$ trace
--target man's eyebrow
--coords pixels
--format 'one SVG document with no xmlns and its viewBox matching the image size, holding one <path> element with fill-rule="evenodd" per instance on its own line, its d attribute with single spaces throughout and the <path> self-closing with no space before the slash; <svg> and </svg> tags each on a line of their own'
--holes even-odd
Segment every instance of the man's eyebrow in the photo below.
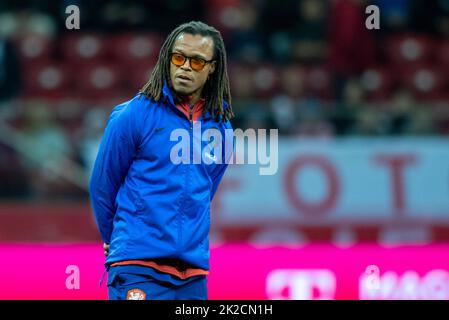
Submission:
<svg viewBox="0 0 449 320">
<path fill-rule="evenodd" d="M 199 58 L 205 60 L 209 60 L 204 57 L 198 54 L 196 54 L 192 56 L 188 56 L 183 50 L 175 48 L 173 48 L 173 52 L 177 52 L 182 54 L 186 56 L 186 57 L 190 57 Z"/>
</svg>

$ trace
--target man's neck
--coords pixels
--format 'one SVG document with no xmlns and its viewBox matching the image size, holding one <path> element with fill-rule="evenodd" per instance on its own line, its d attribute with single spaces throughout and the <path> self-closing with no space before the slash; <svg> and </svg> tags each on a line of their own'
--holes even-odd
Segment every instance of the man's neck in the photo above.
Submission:
<svg viewBox="0 0 449 320">
<path fill-rule="evenodd" d="M 189 104 L 190 105 L 195 105 L 201 98 L 201 91 L 196 91 L 198 92 L 195 92 L 190 95 L 179 95 L 179 100 L 180 100 Z"/>
</svg>

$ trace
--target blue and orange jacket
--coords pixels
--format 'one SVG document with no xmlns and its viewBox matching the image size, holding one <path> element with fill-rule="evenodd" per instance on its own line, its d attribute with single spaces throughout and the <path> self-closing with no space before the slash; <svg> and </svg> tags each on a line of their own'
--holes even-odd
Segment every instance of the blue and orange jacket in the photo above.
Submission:
<svg viewBox="0 0 449 320">
<path fill-rule="evenodd" d="M 117 106 L 112 111 L 105 130 L 94 166 L 90 182 L 90 197 L 97 224 L 103 241 L 111 245 L 106 262 L 106 266 L 131 261 L 154 261 L 166 259 L 181 261 L 194 268 L 209 270 L 209 257 L 210 205 L 226 169 L 229 147 L 225 145 L 234 142 L 228 137 L 232 129 L 230 121 L 215 121 L 208 112 L 199 118 L 201 125 L 201 133 L 208 129 L 217 129 L 221 132 L 222 162 L 193 164 L 194 143 L 201 143 L 202 149 L 212 141 L 195 140 L 191 117 L 187 117 L 176 105 L 171 91 L 166 84 L 163 89 L 162 98 L 157 102 L 141 94 L 136 95 L 133 99 Z M 182 129 L 189 133 L 190 164 L 174 164 L 170 157 L 180 140 L 172 141 L 171 134 L 175 129 Z"/>
</svg>

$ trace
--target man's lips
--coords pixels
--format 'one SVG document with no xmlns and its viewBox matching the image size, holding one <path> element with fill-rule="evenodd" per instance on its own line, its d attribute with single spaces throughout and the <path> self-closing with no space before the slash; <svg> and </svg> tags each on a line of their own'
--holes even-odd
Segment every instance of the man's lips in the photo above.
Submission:
<svg viewBox="0 0 449 320">
<path fill-rule="evenodd" d="M 192 81 L 192 78 L 188 76 L 184 75 L 178 75 L 177 78 L 183 80 L 188 81 Z"/>
</svg>

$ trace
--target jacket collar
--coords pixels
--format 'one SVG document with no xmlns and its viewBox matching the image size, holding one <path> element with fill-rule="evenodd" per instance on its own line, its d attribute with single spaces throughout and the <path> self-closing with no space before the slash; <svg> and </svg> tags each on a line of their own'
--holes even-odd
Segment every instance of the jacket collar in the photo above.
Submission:
<svg viewBox="0 0 449 320">
<path fill-rule="evenodd" d="M 163 96 L 164 100 L 169 100 L 167 101 L 175 107 L 176 107 L 174 100 L 174 98 L 170 88 L 169 87 L 167 81 L 165 81 L 164 84 L 162 91 Z"/>
<path fill-rule="evenodd" d="M 169 86 L 168 85 L 167 81 L 165 81 L 164 84 L 162 91 L 162 93 L 164 100 L 169 102 L 171 105 L 177 109 L 172 92 Z M 211 115 L 208 110 L 205 115 L 200 117 L 200 119 L 205 119 L 213 117 Z M 225 101 L 224 100 L 223 106 L 225 110 L 229 107 L 229 104 Z"/>
</svg>

